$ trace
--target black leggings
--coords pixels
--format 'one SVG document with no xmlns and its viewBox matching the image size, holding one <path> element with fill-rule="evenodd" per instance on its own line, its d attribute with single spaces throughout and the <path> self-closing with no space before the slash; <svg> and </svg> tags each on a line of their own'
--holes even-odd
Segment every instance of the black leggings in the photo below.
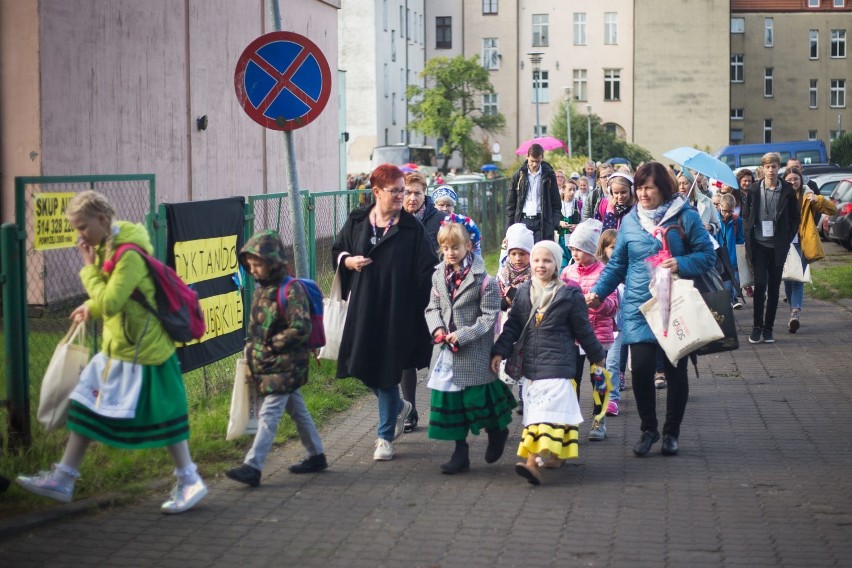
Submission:
<svg viewBox="0 0 852 568">
<path fill-rule="evenodd" d="M 654 374 L 657 363 L 657 343 L 639 343 L 630 345 L 632 369 L 632 387 L 640 419 L 642 431 L 658 431 L 658 423 L 656 413 L 656 392 L 654 381 Z M 678 437 L 689 394 L 688 375 L 688 357 L 681 358 L 675 368 L 665 356 L 664 361 L 664 371 L 667 383 L 666 396 L 666 417 L 662 433 Z"/>
<path fill-rule="evenodd" d="M 401 381 L 402 398 L 411 403 L 412 409 L 416 411 L 416 395 L 417 373 L 416 367 L 402 370 Z"/>
</svg>

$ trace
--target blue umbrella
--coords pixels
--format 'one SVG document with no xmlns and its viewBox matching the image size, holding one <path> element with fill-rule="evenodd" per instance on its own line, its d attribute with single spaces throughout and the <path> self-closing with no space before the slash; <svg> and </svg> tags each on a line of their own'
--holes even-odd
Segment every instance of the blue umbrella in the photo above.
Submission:
<svg viewBox="0 0 852 568">
<path fill-rule="evenodd" d="M 614 165 L 619 164 L 623 164 L 630 165 L 630 161 L 625 158 L 621 157 L 615 157 L 608 159 L 605 163 Z"/>
<path fill-rule="evenodd" d="M 481 171 L 495 171 L 499 169 L 499 167 L 495 164 L 486 164 L 481 167 Z"/>
<path fill-rule="evenodd" d="M 703 151 L 688 147 L 679 147 L 663 153 L 664 156 L 685 167 L 711 178 L 719 180 L 732 187 L 738 187 L 739 185 L 733 172 L 728 165 Z"/>
</svg>

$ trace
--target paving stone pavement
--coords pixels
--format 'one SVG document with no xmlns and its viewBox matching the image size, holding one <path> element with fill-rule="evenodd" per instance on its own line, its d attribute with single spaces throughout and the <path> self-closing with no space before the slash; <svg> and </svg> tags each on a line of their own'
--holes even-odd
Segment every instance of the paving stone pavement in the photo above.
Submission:
<svg viewBox="0 0 852 568">
<path fill-rule="evenodd" d="M 852 385 L 851 312 L 846 308 L 807 299 L 799 333 L 787 333 L 785 305 L 780 306 L 775 345 L 750 345 L 747 340 L 751 319 L 750 303 L 737 315 L 742 348 L 735 352 L 700 358 L 698 379 L 690 366 L 690 398 L 680 438 L 680 456 L 663 457 L 657 444 L 645 459 L 631 455 L 639 424 L 631 393 L 625 393 L 621 416 L 608 418 L 608 438 L 601 443 L 586 442 L 589 420 L 581 427 L 580 459 L 556 471 L 545 470 L 543 485 L 534 488 L 512 471 L 521 422 L 516 416 L 506 454 L 496 465 L 484 464 L 484 435 L 471 443 L 472 471 L 461 475 L 442 475 L 437 467 L 452 453 L 451 443 L 428 440 L 425 426 L 397 442 L 397 458 L 387 463 L 371 460 L 377 413 L 374 399 L 366 398 L 322 432 L 331 468 L 319 474 L 293 475 L 285 467 L 301 458 L 302 450 L 297 440 L 272 453 L 261 486 L 253 490 L 224 478 L 208 478 L 211 493 L 197 509 L 178 516 L 163 516 L 157 508 L 166 495 L 151 496 L 138 504 L 61 519 L 16 535 L 0 536 L 0 566 L 150 566 L 179 568 L 217 566 L 429 567 L 440 566 L 624 566 L 803 567 L 852 565 Z M 421 380 L 418 400 L 421 417 L 428 415 L 428 392 Z M 658 391 L 658 402 L 664 407 L 665 391 Z M 582 394 L 591 397 L 587 382 Z"/>
</svg>

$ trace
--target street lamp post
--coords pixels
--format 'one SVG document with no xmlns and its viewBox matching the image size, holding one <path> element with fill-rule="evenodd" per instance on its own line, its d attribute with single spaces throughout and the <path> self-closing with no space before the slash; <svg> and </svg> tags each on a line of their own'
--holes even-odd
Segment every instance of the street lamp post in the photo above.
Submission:
<svg viewBox="0 0 852 568">
<path fill-rule="evenodd" d="M 535 96 L 536 123 L 535 130 L 535 137 L 541 136 L 540 127 L 540 116 L 539 112 L 540 96 L 540 70 L 543 52 L 530 52 L 528 55 L 532 65 Z"/>
<path fill-rule="evenodd" d="M 592 161 L 592 150 L 591 117 L 591 113 L 592 107 L 590 104 L 586 106 L 588 114 L 587 113 L 588 133 L 588 141 L 587 139 L 588 148 L 589 160 Z"/>
<path fill-rule="evenodd" d="M 567 86 L 563 88 L 566 104 L 567 126 L 567 135 L 568 157 L 572 159 L 572 144 L 571 121 L 571 88 Z"/>
</svg>

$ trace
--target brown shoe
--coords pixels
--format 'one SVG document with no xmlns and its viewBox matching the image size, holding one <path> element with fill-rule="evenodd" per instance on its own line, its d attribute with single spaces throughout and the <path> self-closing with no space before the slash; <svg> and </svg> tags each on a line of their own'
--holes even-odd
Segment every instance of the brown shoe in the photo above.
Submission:
<svg viewBox="0 0 852 568">
<path fill-rule="evenodd" d="M 522 477 L 523 477 L 530 483 L 534 485 L 541 485 L 541 474 L 539 466 L 535 462 L 534 458 L 532 458 L 526 462 L 518 462 L 515 466 L 515 472 Z"/>
<path fill-rule="evenodd" d="M 565 460 L 552 457 L 545 461 L 543 467 L 549 469 L 557 469 L 563 466 Z"/>
</svg>

